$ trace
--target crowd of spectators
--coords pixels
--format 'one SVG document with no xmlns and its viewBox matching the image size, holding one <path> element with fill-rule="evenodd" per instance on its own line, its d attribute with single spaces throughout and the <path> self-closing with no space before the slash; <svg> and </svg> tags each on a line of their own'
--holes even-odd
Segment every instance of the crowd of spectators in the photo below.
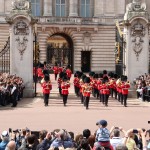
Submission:
<svg viewBox="0 0 150 150">
<path fill-rule="evenodd" d="M 148 101 L 149 103 L 150 99 L 150 74 L 146 74 L 145 72 L 145 74 L 140 76 L 134 80 L 134 84 L 137 92 L 137 98 L 142 100 L 143 101 Z"/>
<path fill-rule="evenodd" d="M 137 149 L 142 150 L 148 150 L 150 149 L 150 145 L 149 140 L 146 140 L 148 135 L 148 138 L 150 138 L 150 132 L 145 130 L 146 129 L 131 129 L 127 131 L 126 131 L 121 127 L 117 127 L 113 126 L 109 131 L 107 128 L 107 121 L 105 120 L 101 120 L 96 123 L 97 127 L 97 130 L 93 135 L 90 130 L 91 129 L 84 129 L 82 133 L 77 133 L 79 134 L 75 135 L 74 132 L 68 132 L 67 130 L 63 129 L 55 129 L 54 131 L 50 132 L 46 130 L 38 131 L 40 132 L 34 131 L 30 131 L 28 128 L 16 130 L 9 129 L 9 131 L 4 131 L 1 133 L 0 150 L 65 150 L 63 149 L 70 150 L 133 150 Z"/>
<path fill-rule="evenodd" d="M 12 103 L 12 107 L 16 107 L 17 105 L 17 101 L 19 101 L 23 96 L 23 91 L 25 87 L 23 82 L 22 78 L 19 77 L 15 75 L 11 75 L 7 73 L 0 73 L 0 105 L 5 106 L 11 103 Z"/>
</svg>

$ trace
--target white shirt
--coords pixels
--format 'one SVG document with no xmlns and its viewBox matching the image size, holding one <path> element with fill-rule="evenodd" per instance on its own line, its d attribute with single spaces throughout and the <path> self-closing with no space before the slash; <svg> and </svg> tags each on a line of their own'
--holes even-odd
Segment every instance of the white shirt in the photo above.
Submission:
<svg viewBox="0 0 150 150">
<path fill-rule="evenodd" d="M 110 142 L 113 147 L 114 150 L 116 150 L 116 148 L 118 144 L 122 144 L 123 140 L 123 138 L 117 137 L 112 137 L 114 138 L 110 139 Z"/>
</svg>

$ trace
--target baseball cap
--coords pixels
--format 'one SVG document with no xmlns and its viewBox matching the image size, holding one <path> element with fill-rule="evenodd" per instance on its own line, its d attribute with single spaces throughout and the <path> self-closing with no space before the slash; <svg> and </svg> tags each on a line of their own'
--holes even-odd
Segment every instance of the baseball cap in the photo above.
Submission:
<svg viewBox="0 0 150 150">
<path fill-rule="evenodd" d="M 2 134 L 3 137 L 9 137 L 9 135 L 7 131 L 3 131 Z"/>
<path fill-rule="evenodd" d="M 105 120 L 101 120 L 97 122 L 96 125 L 100 125 L 105 126 L 107 125 L 107 121 Z"/>
</svg>

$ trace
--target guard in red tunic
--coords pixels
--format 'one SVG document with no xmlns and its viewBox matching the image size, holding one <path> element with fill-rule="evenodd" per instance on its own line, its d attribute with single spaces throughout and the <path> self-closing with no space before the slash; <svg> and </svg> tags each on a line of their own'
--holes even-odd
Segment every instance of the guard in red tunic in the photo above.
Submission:
<svg viewBox="0 0 150 150">
<path fill-rule="evenodd" d="M 70 86 L 69 79 L 68 81 L 67 77 L 64 76 L 63 78 L 63 82 L 61 84 L 62 93 L 63 99 L 63 103 L 65 107 L 67 102 L 69 92 L 68 89 Z"/>
<path fill-rule="evenodd" d="M 73 79 L 74 86 L 74 90 L 77 97 L 78 95 L 79 90 L 78 92 L 79 82 L 78 73 L 77 71 L 74 75 L 74 81 Z"/>
<path fill-rule="evenodd" d="M 50 79 L 49 80 L 49 75 L 45 75 L 44 80 L 44 81 L 41 85 L 43 89 L 44 102 L 45 106 L 48 106 L 49 100 L 49 96 L 51 88 L 52 90 L 52 85 Z"/>
<path fill-rule="evenodd" d="M 92 86 L 90 84 L 90 78 L 88 77 L 86 77 L 84 81 L 85 82 L 84 87 L 83 93 L 84 99 L 84 105 L 86 108 L 87 110 L 89 108 L 89 104 L 91 92 L 92 92 Z"/>
<path fill-rule="evenodd" d="M 127 76 L 124 76 L 124 81 L 121 86 L 122 90 L 122 95 L 123 99 L 122 103 L 126 108 L 127 106 L 127 102 L 128 94 L 128 90 L 130 87 L 130 83 L 131 82 L 127 81 Z"/>
<path fill-rule="evenodd" d="M 109 85 L 108 78 L 106 75 L 103 79 L 102 84 L 102 88 L 101 86 L 104 97 L 104 102 L 105 106 L 108 106 L 108 99 L 110 94 Z"/>
<path fill-rule="evenodd" d="M 103 101 L 101 100 L 105 98 L 101 97 L 103 96 L 102 93 L 101 89 L 103 77 L 103 74 L 101 73 L 100 72 L 97 84 L 97 86 L 99 94 L 99 99 L 101 103 Z"/>
<path fill-rule="evenodd" d="M 43 77 L 44 78 L 43 70 L 40 66 L 37 70 L 38 79 L 39 83 Z"/>
<path fill-rule="evenodd" d="M 62 92 L 61 85 L 63 81 L 62 79 L 64 74 L 62 71 L 60 74 L 59 72 L 59 77 L 57 83 L 58 83 L 58 87 L 60 96 L 62 96 Z"/>
<path fill-rule="evenodd" d="M 53 70 L 55 77 L 55 82 L 57 80 L 57 76 L 59 72 L 59 68 L 57 64 L 57 62 L 53 68 Z"/>
<path fill-rule="evenodd" d="M 70 65 L 68 65 L 66 71 L 67 76 L 69 80 L 70 80 L 72 73 L 71 68 L 70 70 Z"/>
</svg>

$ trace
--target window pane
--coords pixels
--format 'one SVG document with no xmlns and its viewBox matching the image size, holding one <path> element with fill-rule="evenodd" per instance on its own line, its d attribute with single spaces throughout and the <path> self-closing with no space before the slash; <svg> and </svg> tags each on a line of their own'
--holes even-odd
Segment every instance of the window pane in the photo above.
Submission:
<svg viewBox="0 0 150 150">
<path fill-rule="evenodd" d="M 90 0 L 86 0 L 86 4 L 90 5 Z"/>
<path fill-rule="evenodd" d="M 56 0 L 56 4 L 60 4 L 60 0 Z"/>
<path fill-rule="evenodd" d="M 31 3 L 35 3 L 35 0 L 31 0 Z"/>
<path fill-rule="evenodd" d="M 35 2 L 40 4 L 40 0 L 35 0 L 37 1 Z"/>
<path fill-rule="evenodd" d="M 65 0 L 61 0 L 61 4 L 65 4 Z"/>
<path fill-rule="evenodd" d="M 56 16 L 60 16 L 60 5 L 56 5 Z"/>
<path fill-rule="evenodd" d="M 85 17 L 85 6 L 83 5 L 81 5 L 80 13 L 81 17 Z"/>
<path fill-rule="evenodd" d="M 40 16 L 40 5 L 38 3 L 36 6 L 36 16 Z"/>
<path fill-rule="evenodd" d="M 65 5 L 62 5 L 61 8 L 61 16 L 64 17 L 65 15 Z"/>
<path fill-rule="evenodd" d="M 81 4 L 84 4 L 85 6 L 85 0 L 81 0 Z"/>
<path fill-rule="evenodd" d="M 86 17 L 90 17 L 90 5 L 86 5 Z"/>
</svg>

